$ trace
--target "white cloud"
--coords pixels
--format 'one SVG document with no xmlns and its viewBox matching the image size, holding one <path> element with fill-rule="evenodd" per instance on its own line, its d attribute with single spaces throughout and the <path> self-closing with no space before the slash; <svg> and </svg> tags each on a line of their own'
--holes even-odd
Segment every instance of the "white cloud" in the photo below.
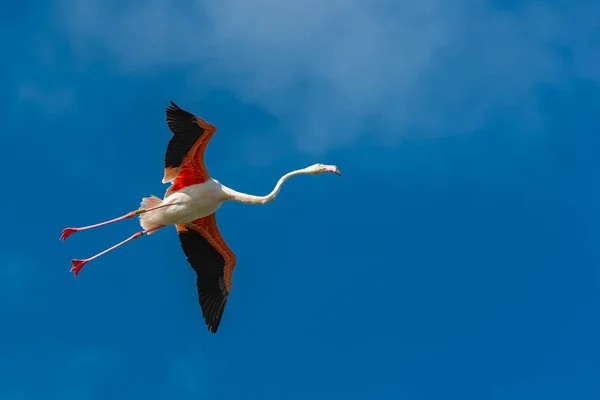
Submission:
<svg viewBox="0 0 600 400">
<path fill-rule="evenodd" d="M 350 143 L 362 134 L 391 145 L 413 134 L 438 135 L 454 131 L 470 132 L 484 126 L 491 115 L 512 106 L 513 119 L 524 129 L 540 127 L 543 122 L 537 110 L 535 86 L 542 83 L 562 84 L 572 77 L 598 79 L 599 37 L 595 35 L 599 6 L 573 2 L 564 9 L 533 3 L 506 12 L 480 2 L 429 0 L 417 2 L 390 2 L 366 0 L 296 1 L 269 0 L 171 1 L 163 0 L 115 5 L 99 0 L 62 0 L 58 12 L 70 39 L 81 57 L 93 60 L 101 54 L 112 56 L 120 73 L 131 73 L 154 68 L 190 68 L 188 92 L 196 92 L 207 85 L 226 86 L 244 100 L 260 103 L 281 119 L 283 125 L 305 150 L 318 151 Z M 570 59 L 564 58 L 565 48 L 570 52 Z"/>
</svg>

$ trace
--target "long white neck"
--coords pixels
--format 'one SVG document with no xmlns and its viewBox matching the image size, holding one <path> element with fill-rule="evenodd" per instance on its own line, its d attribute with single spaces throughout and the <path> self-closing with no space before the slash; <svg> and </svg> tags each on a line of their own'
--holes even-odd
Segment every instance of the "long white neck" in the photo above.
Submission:
<svg viewBox="0 0 600 400">
<path fill-rule="evenodd" d="M 223 185 L 222 188 L 223 191 L 227 196 L 226 200 L 232 200 L 248 204 L 265 204 L 271 202 L 279 194 L 281 187 L 286 180 L 294 176 L 304 174 L 309 174 L 310 172 L 305 171 L 305 169 L 298 170 L 292 171 L 282 176 L 278 181 L 272 192 L 267 195 L 263 196 L 259 196 L 248 194 L 242 193 L 234 190 Z"/>
</svg>

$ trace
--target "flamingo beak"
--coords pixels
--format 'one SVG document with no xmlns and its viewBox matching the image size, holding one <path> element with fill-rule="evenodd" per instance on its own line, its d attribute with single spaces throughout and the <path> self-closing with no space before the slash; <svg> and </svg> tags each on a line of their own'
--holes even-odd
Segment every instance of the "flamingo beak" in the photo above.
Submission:
<svg viewBox="0 0 600 400">
<path fill-rule="evenodd" d="M 330 165 L 326 167 L 326 171 L 328 172 L 332 172 L 339 176 L 343 175 L 341 173 L 341 172 L 337 166 L 333 165 Z"/>
</svg>

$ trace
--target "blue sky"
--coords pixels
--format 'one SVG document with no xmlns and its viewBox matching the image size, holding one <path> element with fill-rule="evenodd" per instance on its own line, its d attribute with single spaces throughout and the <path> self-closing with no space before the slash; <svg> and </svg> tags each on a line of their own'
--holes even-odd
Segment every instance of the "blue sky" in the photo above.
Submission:
<svg viewBox="0 0 600 400">
<path fill-rule="evenodd" d="M 591 1 L 423 1 L 418 3 L 358 0 L 334 1 L 149 1 L 57 0 L 4 5 L 0 25 L 7 62 L 0 64 L 1 143 L 5 162 L 4 231 L 0 245 L 0 398 L 5 399 L 200 399 L 215 396 L 225 399 L 495 399 L 596 399 L 600 397 L 600 256 L 599 123 L 600 91 L 600 6 Z M 256 194 L 267 194 L 282 173 L 318 162 L 337 164 L 344 174 L 290 179 L 275 202 L 265 206 L 227 204 L 217 213 L 221 232 L 238 256 L 231 295 L 217 336 L 207 333 L 197 302 L 194 274 L 181 251 L 175 229 L 138 240 L 86 266 L 76 280 L 69 272 L 71 258 L 86 258 L 139 230 L 133 220 L 75 235 L 62 244 L 58 238 L 63 227 L 95 223 L 135 209 L 143 196 L 164 194 L 162 158 L 170 135 L 163 116 L 170 99 L 219 127 L 205 155 L 210 173 L 230 188 Z"/>
</svg>

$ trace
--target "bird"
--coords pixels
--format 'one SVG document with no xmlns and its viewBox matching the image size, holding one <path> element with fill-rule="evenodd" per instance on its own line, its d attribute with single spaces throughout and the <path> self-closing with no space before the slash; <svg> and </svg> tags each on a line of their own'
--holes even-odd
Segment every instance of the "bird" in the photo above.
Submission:
<svg viewBox="0 0 600 400">
<path fill-rule="evenodd" d="M 70 227 L 63 229 L 60 239 L 64 241 L 73 233 L 99 227 L 138 216 L 141 230 L 119 243 L 87 259 L 72 259 L 71 271 L 76 278 L 87 263 L 141 236 L 150 235 L 167 226 L 175 226 L 181 248 L 189 264 L 195 272 L 198 301 L 206 326 L 211 333 L 217 333 L 231 289 L 233 271 L 236 265 L 236 256 L 222 236 L 217 225 L 216 212 L 225 201 L 235 201 L 247 204 L 267 204 L 276 198 L 284 182 L 292 177 L 300 175 L 316 175 L 331 173 L 341 176 L 338 166 L 319 163 L 287 173 L 280 178 L 271 192 L 263 196 L 252 195 L 233 190 L 210 176 L 204 161 L 205 148 L 218 129 L 212 124 L 178 106 L 171 100 L 166 108 L 166 121 L 172 135 L 167 145 L 164 161 L 163 184 L 170 183 L 162 199 L 154 195 L 142 198 L 139 208 L 116 218 L 92 225 L 76 228 Z"/>
</svg>

